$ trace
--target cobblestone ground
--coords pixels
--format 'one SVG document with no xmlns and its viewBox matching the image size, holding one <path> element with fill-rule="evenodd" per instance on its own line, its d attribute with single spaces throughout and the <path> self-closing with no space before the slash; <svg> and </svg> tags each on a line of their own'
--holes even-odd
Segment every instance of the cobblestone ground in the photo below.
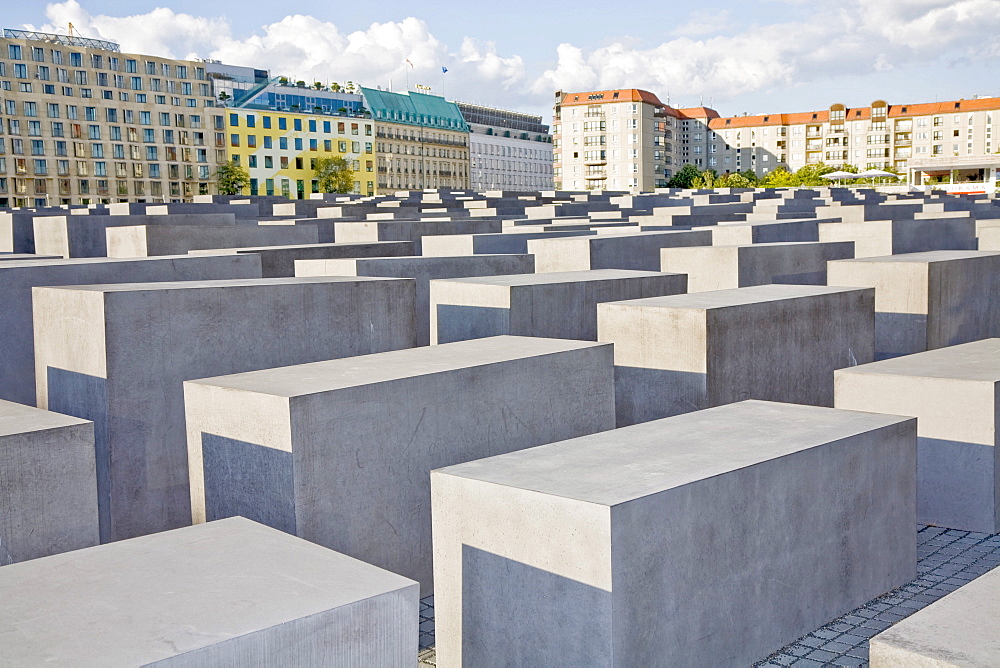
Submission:
<svg viewBox="0 0 1000 668">
<path fill-rule="evenodd" d="M 909 583 L 878 598 L 834 620 L 782 649 L 756 665 L 760 667 L 793 666 L 797 668 L 819 666 L 868 666 L 868 641 L 880 632 L 981 575 L 1000 565 L 1000 534 L 993 535 L 925 526 L 918 529 L 918 577 Z M 417 663 L 421 666 L 435 666 L 433 622 L 433 596 L 421 601 L 420 620 L 420 652 Z"/>
</svg>

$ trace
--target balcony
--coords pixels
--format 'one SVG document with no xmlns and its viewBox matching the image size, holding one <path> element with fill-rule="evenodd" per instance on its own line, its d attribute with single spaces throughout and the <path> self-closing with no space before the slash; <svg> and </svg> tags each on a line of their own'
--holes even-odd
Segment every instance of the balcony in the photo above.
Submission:
<svg viewBox="0 0 1000 668">
<path fill-rule="evenodd" d="M 590 166 L 605 165 L 607 162 L 606 158 L 590 158 L 584 160 L 584 166 Z"/>
</svg>

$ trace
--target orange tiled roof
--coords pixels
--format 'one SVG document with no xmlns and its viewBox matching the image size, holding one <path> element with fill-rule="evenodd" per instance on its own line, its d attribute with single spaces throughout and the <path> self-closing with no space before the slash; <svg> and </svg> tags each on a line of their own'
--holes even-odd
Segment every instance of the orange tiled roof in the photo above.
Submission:
<svg viewBox="0 0 1000 668">
<path fill-rule="evenodd" d="M 660 106 L 666 106 L 652 93 L 639 89 L 613 89 L 601 91 L 591 91 L 575 93 L 565 93 L 560 103 L 564 106 L 596 104 L 615 102 L 637 102 L 641 101 Z"/>
<path fill-rule="evenodd" d="M 689 108 L 680 108 L 676 109 L 681 118 L 700 119 L 706 118 L 713 119 L 721 117 L 716 110 L 702 106 Z"/>
<path fill-rule="evenodd" d="M 829 122 L 829 109 L 820 111 L 714 118 L 710 120 L 709 127 L 713 130 L 748 127 L 790 125 Z M 948 113 L 988 110 L 1000 110 L 1000 97 L 971 100 L 963 100 L 888 106 L 888 117 L 898 117 L 919 116 Z M 871 118 L 871 107 L 845 109 L 845 121 L 858 120 L 867 120 Z M 686 110 L 680 110 L 687 115 Z"/>
</svg>

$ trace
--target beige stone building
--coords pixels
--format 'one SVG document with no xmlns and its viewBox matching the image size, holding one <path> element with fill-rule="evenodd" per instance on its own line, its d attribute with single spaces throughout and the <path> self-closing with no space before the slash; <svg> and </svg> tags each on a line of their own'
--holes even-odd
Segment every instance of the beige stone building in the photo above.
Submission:
<svg viewBox="0 0 1000 668">
<path fill-rule="evenodd" d="M 383 90 L 362 88 L 362 96 L 375 124 L 377 172 L 377 193 L 382 194 L 397 191 L 429 188 L 466 189 L 470 188 L 469 129 L 457 106 L 441 97 L 423 93 L 396 93 Z"/>
<path fill-rule="evenodd" d="M 684 160 L 704 168 L 714 168 L 718 173 L 752 170 L 761 176 L 780 166 L 795 171 L 806 165 L 822 162 L 828 165 L 854 165 L 863 170 L 891 168 L 906 174 L 909 160 L 938 156 L 951 157 L 994 153 L 999 147 L 995 135 L 1000 119 L 1000 97 L 928 103 L 892 105 L 880 99 L 865 107 L 853 108 L 834 103 L 827 110 L 798 113 L 728 117 L 710 116 L 691 120 L 704 139 L 704 155 L 716 158 L 715 164 L 697 162 L 698 155 L 691 152 Z"/>
<path fill-rule="evenodd" d="M 214 96 L 203 63 L 121 53 L 116 43 L 54 34 L 5 30 L 0 45 L 0 207 L 95 203 L 119 201 L 155 202 L 188 201 L 195 195 L 212 193 L 216 165 L 226 161 L 224 117 L 214 105 Z"/>
<path fill-rule="evenodd" d="M 553 138 L 555 188 L 570 190 L 648 190 L 665 186 L 680 161 L 679 124 L 680 115 L 649 92 L 637 88 L 573 93 L 557 92 L 554 113 Z"/>
</svg>

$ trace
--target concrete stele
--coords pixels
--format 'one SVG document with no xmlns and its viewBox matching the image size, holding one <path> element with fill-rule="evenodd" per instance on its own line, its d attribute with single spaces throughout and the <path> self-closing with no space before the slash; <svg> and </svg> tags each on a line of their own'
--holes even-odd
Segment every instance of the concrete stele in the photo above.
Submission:
<svg viewBox="0 0 1000 668">
<path fill-rule="evenodd" d="M 598 305 L 598 340 L 615 344 L 617 424 L 623 426 L 747 399 L 756 399 L 833 406 L 833 370 L 874 360 L 874 290 L 868 289 L 834 288 L 822 286 L 766 285 L 609 303 Z"/>
<path fill-rule="evenodd" d="M 91 422 L 15 403 L 0 400 L 0 566 L 93 546 L 99 543 L 97 495 L 94 444 L 94 426 Z"/>
<path fill-rule="evenodd" d="M 997 421 L 1000 417 L 1000 339 L 993 338 L 872 363 L 837 371 L 835 405 L 840 408 L 910 415 L 918 417 L 917 502 L 918 523 L 992 534 L 1000 532 L 1000 463 L 997 459 Z"/>
<path fill-rule="evenodd" d="M 147 666 L 271 665 L 292 666 L 412 666 L 418 637 L 418 586 L 413 581 L 242 518 L 234 518 L 68 553 L 0 569 L 0 634 L 3 638 L 3 665 L 106 666 Z"/>
<path fill-rule="evenodd" d="M 496 337 L 185 382 L 185 399 L 193 518 L 196 523 L 237 513 L 420 581 L 425 595 L 432 593 L 429 471 L 435 468 L 610 429 L 614 426 L 612 347 L 596 343 L 524 337 Z"/>
<path fill-rule="evenodd" d="M 499 655 L 513 665 L 659 666 L 667 656 L 672 665 L 750 665 L 831 619 L 915 577 L 915 419 L 798 405 L 748 401 L 458 465 L 432 472 L 437 660 L 443 665 L 485 665 Z"/>
<path fill-rule="evenodd" d="M 412 347 L 415 343 L 413 280 L 325 277 L 105 285 L 33 289 L 38 406 L 95 421 L 102 543 L 188 525 L 191 520 L 182 381 L 219 374 L 227 374 Z"/>
<path fill-rule="evenodd" d="M 533 336 L 585 340 L 597 340 L 597 304 L 605 302 L 685 293 L 687 282 L 686 275 L 628 270 L 594 270 L 460 279 L 434 280 L 430 282 L 430 328 L 432 344 L 501 335 Z"/>
</svg>

